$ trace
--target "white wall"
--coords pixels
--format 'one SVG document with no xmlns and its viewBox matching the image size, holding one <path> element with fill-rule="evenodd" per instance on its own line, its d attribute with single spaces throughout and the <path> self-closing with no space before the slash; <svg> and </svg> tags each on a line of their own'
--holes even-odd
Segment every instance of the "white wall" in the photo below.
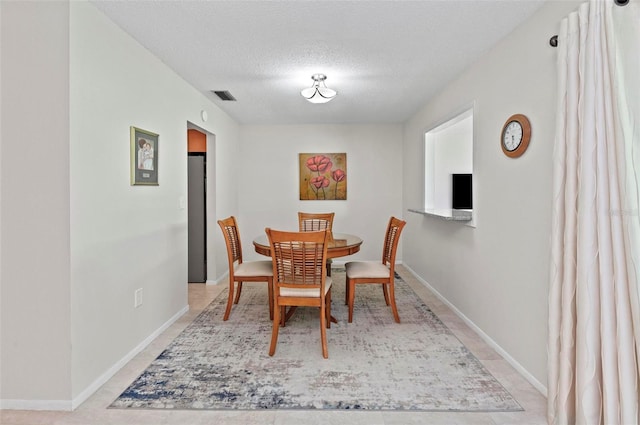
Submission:
<svg viewBox="0 0 640 425">
<path fill-rule="evenodd" d="M 1 236 L 2 268 L 0 272 L 1 302 L 1 328 L 0 399 L 10 398 L 20 400 L 32 397 L 49 400 L 52 407 L 64 406 L 71 390 L 70 288 L 69 277 L 69 105 L 68 82 L 69 56 L 68 5 L 61 3 L 2 2 L 1 29 L 2 81 L 2 140 L 1 189 L 2 209 Z"/>
<path fill-rule="evenodd" d="M 209 158 L 209 172 L 216 176 L 208 182 L 221 185 L 212 192 L 223 198 L 210 209 L 209 228 L 215 229 L 215 206 L 220 205 L 232 210 L 236 209 L 234 180 L 235 169 L 227 165 L 237 157 L 237 125 L 205 98 L 88 3 L 73 3 L 71 9 L 71 214 L 73 381 L 74 397 L 90 385 L 107 369 L 137 346 L 145 338 L 187 307 L 187 212 L 184 207 L 187 191 L 187 129 L 189 120 L 216 136 Z M 131 124 L 159 134 L 159 186 L 129 186 L 129 128 Z M 138 287 L 143 289 L 143 305 L 138 309 L 133 307 L 133 294 Z M 203 123 L 199 112 L 208 110 L 209 120 Z M 217 164 L 216 157 L 225 157 L 225 164 Z M 215 149 L 224 150 L 224 155 L 217 155 Z"/>
<path fill-rule="evenodd" d="M 578 1 L 550 1 L 531 19 L 515 31 L 460 77 L 445 88 L 404 126 L 404 208 L 420 208 L 422 200 L 422 149 L 424 131 L 461 108 L 475 102 L 474 131 L 474 211 L 476 228 L 415 214 L 407 215 L 409 232 L 404 235 L 404 263 L 437 291 L 501 349 L 542 392 L 546 385 L 547 311 L 551 201 L 552 150 L 555 121 L 556 52 L 547 42 L 557 31 L 560 19 L 578 6 Z M 532 122 L 532 139 L 528 151 L 518 159 L 507 158 L 502 152 L 499 143 L 500 131 L 506 119 L 514 113 L 524 113 Z"/>
<path fill-rule="evenodd" d="M 427 105 L 404 126 L 334 125 L 252 126 L 240 127 L 85 2 L 1 2 L 1 118 L 2 154 L 0 158 L 1 354 L 0 400 L 41 401 L 53 409 L 83 400 L 127 355 L 186 306 L 186 210 L 179 209 L 180 198 L 186 195 L 186 124 L 191 121 L 215 136 L 215 151 L 208 154 L 209 164 L 215 164 L 215 189 L 208 200 L 216 217 L 209 217 L 210 247 L 209 276 L 220 277 L 226 268 L 224 245 L 215 219 L 233 214 L 239 217 L 246 257 L 255 257 L 250 240 L 266 227 L 297 228 L 297 211 L 336 211 L 335 230 L 358 234 L 365 240 L 361 252 L 349 258 L 378 260 L 387 219 L 392 214 L 409 220 L 398 257 L 454 305 L 542 387 L 546 381 L 546 339 L 552 148 L 555 119 L 555 51 L 546 42 L 557 30 L 558 20 L 578 5 L 578 1 L 552 1 Z M 423 193 L 423 132 L 471 102 L 476 102 L 474 155 L 475 229 L 405 212 L 409 208 L 421 208 Z M 297 177 L 299 152 L 347 152 L 349 189 L 347 201 L 298 201 Z M 160 187 L 129 187 L 129 125 L 160 133 Z M 502 155 L 498 135 L 506 118 L 517 111 L 529 116 L 534 130 L 529 151 L 516 161 Z M 144 306 L 133 309 L 133 289 L 144 287 Z M 205 108 L 210 119 L 204 124 L 198 115 Z"/>
<path fill-rule="evenodd" d="M 242 163 L 240 167 L 239 222 L 245 257 L 256 259 L 260 256 L 254 252 L 251 242 L 254 237 L 264 233 L 265 227 L 287 230 L 298 230 L 297 212 L 336 212 L 333 228 L 335 232 L 350 233 L 360 236 L 364 241 L 360 252 L 350 257 L 335 259 L 337 263 L 355 259 L 376 260 L 381 259 L 384 234 L 390 216 L 405 217 L 401 208 L 402 184 L 402 134 L 400 125 L 276 125 L 270 126 L 242 126 Z M 347 153 L 347 176 L 348 184 L 347 201 L 299 201 L 298 177 L 299 173 L 298 153 L 337 153 Z M 398 250 L 398 260 L 402 260 L 402 251 Z"/>
<path fill-rule="evenodd" d="M 165 326 L 187 310 L 187 211 L 181 206 L 187 194 L 187 126 L 192 122 L 216 137 L 208 156 L 210 176 L 209 183 L 209 229 L 215 229 L 216 208 L 237 213 L 237 189 L 238 125 L 87 2 L 2 2 L 2 212 L 1 242 L 2 334 L 0 403 L 3 408 L 68 409 L 82 402 Z M 129 127 L 133 125 L 159 134 L 159 186 L 129 186 Z M 214 238 L 210 238 L 210 274 L 216 275 L 217 252 Z M 137 309 L 132 305 L 136 288 L 143 288 L 143 305 Z M 208 122 L 201 121 L 200 110 L 208 111 Z"/>
</svg>

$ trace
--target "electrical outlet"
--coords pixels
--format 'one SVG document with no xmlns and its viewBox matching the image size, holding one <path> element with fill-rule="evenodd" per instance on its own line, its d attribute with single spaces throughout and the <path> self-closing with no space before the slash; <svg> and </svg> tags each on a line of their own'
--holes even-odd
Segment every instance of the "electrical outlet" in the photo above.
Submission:
<svg viewBox="0 0 640 425">
<path fill-rule="evenodd" d="M 134 292 L 134 307 L 136 308 L 141 306 L 143 302 L 142 297 L 143 293 L 143 289 L 141 287 Z"/>
</svg>

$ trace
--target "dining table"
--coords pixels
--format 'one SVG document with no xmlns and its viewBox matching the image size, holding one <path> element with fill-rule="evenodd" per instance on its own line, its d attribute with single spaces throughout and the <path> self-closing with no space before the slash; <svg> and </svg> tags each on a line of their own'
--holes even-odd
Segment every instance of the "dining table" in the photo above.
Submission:
<svg viewBox="0 0 640 425">
<path fill-rule="evenodd" d="M 327 248 L 327 276 L 331 276 L 331 259 L 351 255 L 359 252 L 361 246 L 363 241 L 360 237 L 350 234 L 333 232 L 330 237 Z M 271 257 L 271 250 L 268 238 L 266 233 L 257 237 L 252 241 L 256 252 L 267 257 Z M 285 317 L 282 323 L 286 322 L 295 310 L 295 307 L 291 307 Z M 331 321 L 337 324 L 337 320 L 332 316 Z"/>
<path fill-rule="evenodd" d="M 351 255 L 359 252 L 363 240 L 357 236 L 350 234 L 333 232 L 328 242 L 327 251 L 327 258 L 330 259 Z M 253 240 L 253 244 L 257 253 L 266 256 L 271 257 L 271 248 L 266 233 L 257 237 Z"/>
</svg>

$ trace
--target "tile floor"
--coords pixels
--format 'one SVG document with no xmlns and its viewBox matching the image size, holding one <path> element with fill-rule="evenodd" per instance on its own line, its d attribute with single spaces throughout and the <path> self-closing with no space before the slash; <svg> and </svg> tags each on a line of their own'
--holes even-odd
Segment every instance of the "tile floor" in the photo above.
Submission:
<svg viewBox="0 0 640 425">
<path fill-rule="evenodd" d="M 5 425 L 172 425 L 200 424 L 277 425 L 351 424 L 384 425 L 442 424 L 495 425 L 517 424 L 522 425 L 546 425 L 546 399 L 446 306 L 400 265 L 397 271 L 414 289 L 423 300 L 511 393 L 525 410 L 521 412 L 499 413 L 476 413 L 364 411 L 197 411 L 143 410 L 107 409 L 108 405 L 128 386 L 181 330 L 196 317 L 203 308 L 224 289 L 224 285 L 189 284 L 189 298 L 190 310 L 122 369 L 93 395 L 73 412 L 20 411 L 0 410 L 0 424 Z"/>
</svg>

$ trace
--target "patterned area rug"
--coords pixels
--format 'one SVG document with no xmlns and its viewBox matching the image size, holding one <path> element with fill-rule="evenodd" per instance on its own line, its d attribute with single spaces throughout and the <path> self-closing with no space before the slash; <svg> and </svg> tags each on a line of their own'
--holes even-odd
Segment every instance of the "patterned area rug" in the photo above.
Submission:
<svg viewBox="0 0 640 425">
<path fill-rule="evenodd" d="M 222 322 L 227 293 L 225 289 L 109 407 L 118 408 L 203 409 L 334 409 L 452 411 L 516 411 L 523 410 L 510 394 L 481 364 L 401 278 L 396 278 L 396 299 L 402 324 L 395 324 L 390 307 L 386 306 L 379 285 L 357 285 L 353 324 L 347 323 L 348 308 L 344 304 L 344 270 L 333 269 L 332 314 L 338 320 L 327 331 L 329 359 L 322 359 L 318 309 L 300 307 L 280 332 L 275 356 L 268 356 L 272 325 L 268 316 L 266 286 L 245 284 L 239 304 L 234 306 L 229 321 Z"/>
</svg>

